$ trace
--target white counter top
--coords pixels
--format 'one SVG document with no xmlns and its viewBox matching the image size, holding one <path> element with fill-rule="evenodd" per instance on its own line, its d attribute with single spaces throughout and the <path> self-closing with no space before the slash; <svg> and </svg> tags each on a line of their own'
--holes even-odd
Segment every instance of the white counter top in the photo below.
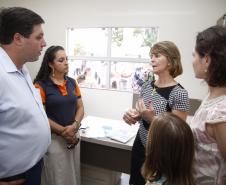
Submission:
<svg viewBox="0 0 226 185">
<path fill-rule="evenodd" d="M 118 149 L 132 150 L 132 146 L 135 138 L 135 136 L 139 127 L 138 123 L 134 125 L 131 126 L 125 123 L 124 121 L 120 120 L 115 120 L 92 116 L 87 116 L 87 117 L 83 119 L 82 124 L 81 130 L 80 132 L 82 137 L 82 141 L 98 144 L 111 147 L 120 148 Z M 133 136 L 128 142 L 124 143 L 116 141 L 110 138 L 111 134 L 113 134 L 116 138 L 122 136 L 122 134 L 125 134 L 125 137 L 130 137 L 131 135 Z M 192 116 L 188 116 L 187 118 L 187 122 L 189 125 L 192 118 Z"/>
<path fill-rule="evenodd" d="M 92 116 L 87 116 L 87 117 L 83 119 L 82 124 L 81 131 L 82 141 L 86 141 L 92 143 L 113 147 L 121 149 L 131 150 L 135 136 L 139 127 L 139 124 L 133 125 L 131 126 L 125 123 L 124 121 L 120 120 L 115 120 L 103 118 Z M 118 138 L 120 139 L 122 137 L 129 138 L 131 139 L 124 143 L 116 141 L 110 138 Z"/>
</svg>

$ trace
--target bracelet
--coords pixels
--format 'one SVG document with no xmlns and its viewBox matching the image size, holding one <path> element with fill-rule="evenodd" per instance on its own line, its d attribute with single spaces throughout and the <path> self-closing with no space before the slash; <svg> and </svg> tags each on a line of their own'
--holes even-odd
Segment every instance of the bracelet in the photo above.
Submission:
<svg viewBox="0 0 226 185">
<path fill-rule="evenodd" d="M 79 121 L 75 120 L 74 121 L 73 125 L 77 128 L 78 126 L 78 129 L 81 125 L 81 123 Z"/>
</svg>

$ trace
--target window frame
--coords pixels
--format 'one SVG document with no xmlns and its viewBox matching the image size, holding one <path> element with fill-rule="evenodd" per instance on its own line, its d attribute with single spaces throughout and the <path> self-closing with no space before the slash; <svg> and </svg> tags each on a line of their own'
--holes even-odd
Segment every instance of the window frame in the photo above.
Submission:
<svg viewBox="0 0 226 185">
<path fill-rule="evenodd" d="M 78 29 L 87 29 L 91 28 L 108 29 L 107 50 L 107 56 L 106 57 L 88 56 L 76 56 L 68 55 L 68 60 L 73 61 L 80 60 L 93 61 L 91 62 L 103 61 L 108 63 L 107 74 L 107 81 L 108 83 L 106 88 L 96 87 L 92 87 L 80 86 L 83 88 L 97 89 L 112 90 L 112 91 L 133 92 L 133 89 L 122 90 L 120 89 L 115 89 L 111 88 L 111 76 L 110 78 L 111 72 L 111 63 L 114 62 L 118 62 L 137 63 L 141 63 L 146 64 L 150 63 L 150 59 L 145 58 L 141 58 L 137 57 L 138 58 L 122 57 L 113 57 L 111 56 L 112 36 L 112 29 L 115 28 L 133 28 L 148 29 L 153 28 L 157 29 L 157 38 L 155 42 L 153 44 L 157 42 L 158 42 L 159 34 L 159 27 L 155 26 L 151 26 L 153 27 L 78 27 L 74 28 L 68 27 L 66 30 L 66 51 L 68 54 L 69 48 L 69 41 L 68 43 L 69 37 L 69 33 L 67 33 L 71 30 Z"/>
</svg>

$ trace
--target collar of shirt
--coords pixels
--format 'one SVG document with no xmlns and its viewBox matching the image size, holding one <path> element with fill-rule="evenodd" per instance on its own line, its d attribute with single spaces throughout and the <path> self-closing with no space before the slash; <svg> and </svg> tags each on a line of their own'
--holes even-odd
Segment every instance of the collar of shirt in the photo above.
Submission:
<svg viewBox="0 0 226 185">
<path fill-rule="evenodd" d="M 18 70 L 16 66 L 11 59 L 4 49 L 1 46 L 0 48 L 0 62 L 4 68 L 6 72 L 11 73 L 15 72 L 19 72 L 20 74 L 25 75 L 27 74 L 27 70 L 25 66 L 23 65 L 22 69 L 20 70 Z"/>
</svg>

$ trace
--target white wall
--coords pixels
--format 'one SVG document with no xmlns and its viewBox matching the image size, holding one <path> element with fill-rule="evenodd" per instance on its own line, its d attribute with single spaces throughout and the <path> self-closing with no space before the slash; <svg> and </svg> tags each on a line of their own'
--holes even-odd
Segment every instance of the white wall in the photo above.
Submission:
<svg viewBox="0 0 226 185">
<path fill-rule="evenodd" d="M 184 72 L 177 80 L 187 89 L 191 98 L 198 98 L 202 99 L 205 95 L 207 91 L 206 85 L 199 80 L 195 79 L 192 67 L 192 58 L 191 54 L 194 46 L 196 34 L 209 26 L 214 25 L 219 17 L 226 13 L 226 0 L 170 0 L 172 1 L 155 0 L 68 0 L 63 1 L 45 0 L 34 1 L 30 0 L 0 0 L 0 7 L 17 6 L 21 6 L 32 9 L 38 13 L 44 18 L 46 23 L 44 27 L 45 32 L 45 36 L 48 46 L 52 44 L 66 46 L 65 31 L 66 27 L 86 27 L 117 26 L 129 27 L 140 26 L 144 27 L 153 26 L 159 26 L 159 40 L 170 40 L 176 43 L 181 52 Z M 126 108 L 131 107 L 132 103 L 132 97 L 131 93 L 102 90 L 82 89 L 83 98 L 87 115 L 94 115 L 118 119 L 120 119 Z M 40 61 L 27 65 L 33 78 L 35 76 L 40 66 Z"/>
</svg>

